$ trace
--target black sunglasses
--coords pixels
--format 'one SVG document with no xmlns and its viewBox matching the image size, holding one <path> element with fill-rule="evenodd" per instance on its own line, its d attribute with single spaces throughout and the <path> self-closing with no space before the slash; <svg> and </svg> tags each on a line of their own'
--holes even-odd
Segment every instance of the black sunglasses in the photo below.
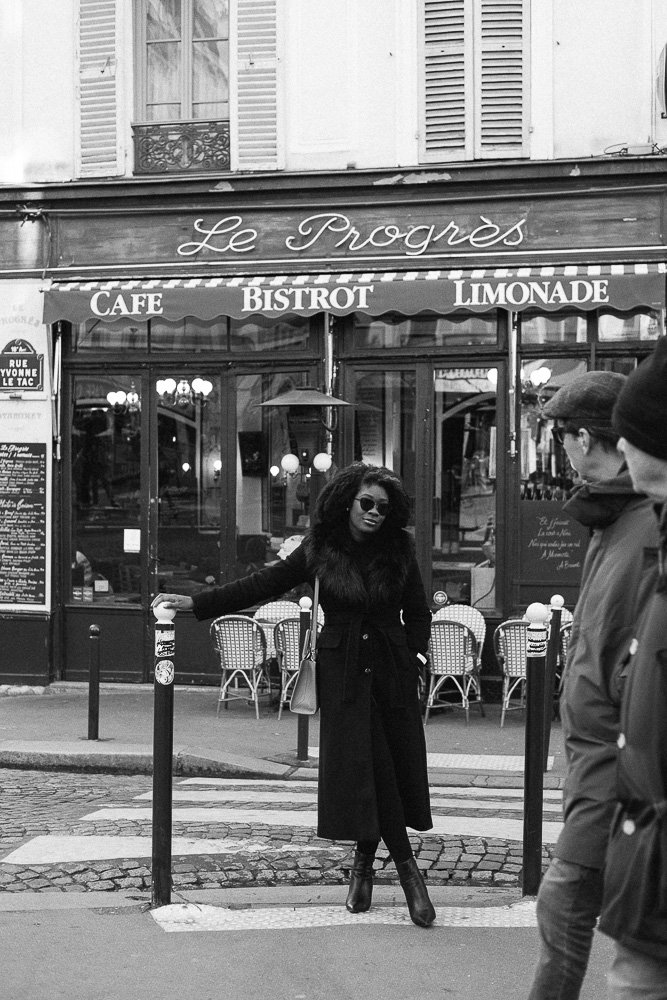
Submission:
<svg viewBox="0 0 667 1000">
<path fill-rule="evenodd" d="M 359 503 L 362 511 L 369 512 L 375 508 L 381 517 L 385 517 L 391 507 L 388 501 L 382 500 L 377 501 L 370 497 L 364 496 L 355 498 Z"/>
</svg>

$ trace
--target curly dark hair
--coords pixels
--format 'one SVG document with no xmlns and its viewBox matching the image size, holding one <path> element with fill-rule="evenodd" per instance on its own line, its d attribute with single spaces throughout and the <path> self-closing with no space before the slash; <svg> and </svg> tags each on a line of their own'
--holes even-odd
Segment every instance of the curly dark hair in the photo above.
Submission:
<svg viewBox="0 0 667 1000">
<path fill-rule="evenodd" d="M 337 473 L 324 487 L 317 498 L 314 516 L 316 534 L 323 536 L 349 532 L 349 510 L 362 485 L 379 485 L 386 491 L 390 506 L 384 522 L 377 532 L 378 536 L 390 534 L 407 526 L 410 512 L 410 499 L 401 480 L 396 473 L 386 468 L 360 462 L 356 462 Z"/>
</svg>

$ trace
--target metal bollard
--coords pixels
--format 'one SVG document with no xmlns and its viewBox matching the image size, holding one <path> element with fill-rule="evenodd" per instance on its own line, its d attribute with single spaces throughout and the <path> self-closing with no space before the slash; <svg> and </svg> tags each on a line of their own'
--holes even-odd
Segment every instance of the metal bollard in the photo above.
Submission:
<svg viewBox="0 0 667 1000">
<path fill-rule="evenodd" d="M 543 773 L 547 772 L 554 701 L 556 696 L 556 676 L 560 642 L 560 632 L 562 609 L 564 605 L 564 598 L 560 595 L 553 595 L 550 602 L 551 615 L 549 622 L 549 636 L 547 645 L 546 656 L 544 703 L 544 737 L 543 760 Z"/>
<path fill-rule="evenodd" d="M 152 819 L 152 906 L 168 905 L 171 900 L 172 796 L 173 718 L 173 685 L 175 673 L 175 631 L 173 621 L 176 611 L 159 605 L 152 610 L 156 618 L 155 633 L 153 768 Z"/>
<path fill-rule="evenodd" d="M 309 759 L 309 716 L 301 714 L 297 716 L 297 749 L 296 754 L 298 762 L 307 762 Z M 300 655 L 303 651 L 304 645 L 307 630 L 311 627 L 312 600 L 307 597 L 303 597 L 299 600 L 300 612 L 299 645 Z"/>
<path fill-rule="evenodd" d="M 100 675 L 100 647 L 99 643 L 100 629 L 98 625 L 94 624 L 89 627 L 89 637 L 90 641 L 89 652 L 88 730 L 88 740 L 99 740 L 99 697 Z"/>
<path fill-rule="evenodd" d="M 541 877 L 543 796 L 543 775 L 542 764 L 544 741 L 544 691 L 548 609 L 544 604 L 534 603 L 529 606 L 525 616 L 529 622 L 527 633 L 526 709 L 524 781 L 523 864 L 522 895 L 537 895 Z"/>
</svg>

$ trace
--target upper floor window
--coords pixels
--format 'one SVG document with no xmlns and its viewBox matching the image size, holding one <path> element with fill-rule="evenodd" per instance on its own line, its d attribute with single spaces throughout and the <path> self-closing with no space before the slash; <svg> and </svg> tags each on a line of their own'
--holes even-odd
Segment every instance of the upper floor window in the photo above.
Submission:
<svg viewBox="0 0 667 1000">
<path fill-rule="evenodd" d="M 138 26 L 140 71 L 138 117 L 144 121 L 157 122 L 199 119 L 229 119 L 229 0 L 142 0 L 137 6 L 141 12 Z"/>
<path fill-rule="evenodd" d="M 527 156 L 529 0 L 421 0 L 423 49 L 421 91 L 422 122 L 420 132 L 420 157 L 422 162 Z"/>
</svg>

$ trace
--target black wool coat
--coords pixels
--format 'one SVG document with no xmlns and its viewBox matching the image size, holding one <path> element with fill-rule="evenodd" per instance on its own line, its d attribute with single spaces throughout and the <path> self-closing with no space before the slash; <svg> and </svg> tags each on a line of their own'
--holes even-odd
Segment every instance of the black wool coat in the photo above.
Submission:
<svg viewBox="0 0 667 1000">
<path fill-rule="evenodd" d="M 320 581 L 320 601 L 326 621 L 318 639 L 318 687 L 320 706 L 320 731 L 318 801 L 318 835 L 325 838 L 356 841 L 380 839 L 371 736 L 371 702 L 376 704 L 393 763 L 407 826 L 420 831 L 432 827 L 424 734 L 418 695 L 419 661 L 416 653 L 427 654 L 431 618 L 410 534 L 401 529 L 355 545 L 346 532 L 324 539 L 311 535 L 283 562 L 273 564 L 241 580 L 205 591 L 194 597 L 194 613 L 199 620 L 244 610 L 265 599 L 277 597 L 305 581 L 313 585 L 317 574 Z"/>
</svg>

